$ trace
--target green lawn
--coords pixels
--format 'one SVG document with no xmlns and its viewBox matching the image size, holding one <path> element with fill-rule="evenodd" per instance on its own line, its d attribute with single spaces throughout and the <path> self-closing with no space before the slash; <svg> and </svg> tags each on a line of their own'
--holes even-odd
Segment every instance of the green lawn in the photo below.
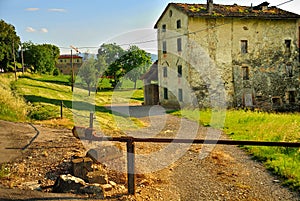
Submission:
<svg viewBox="0 0 300 201">
<path fill-rule="evenodd" d="M 235 140 L 274 141 L 300 142 L 300 117 L 299 113 L 281 114 L 235 110 L 226 110 L 226 116 L 223 128 L 223 131 Z M 284 183 L 300 192 L 300 148 L 269 147 L 247 146 L 246 149 L 257 159 L 264 162 L 267 168 L 286 179 Z M 203 126 L 211 126 L 211 110 L 206 110 L 200 111 L 196 110 L 192 111 L 186 110 L 181 111 L 173 111 L 172 114 L 199 121 Z"/>
<path fill-rule="evenodd" d="M 135 90 L 131 89 L 120 89 L 112 91 L 113 90 L 100 90 L 97 94 L 93 92 L 89 98 L 87 89 L 75 88 L 73 94 L 69 82 L 69 76 L 65 76 L 35 75 L 28 75 L 20 77 L 15 84 L 16 90 L 19 95 L 23 96 L 30 106 L 28 117 L 44 124 L 49 124 L 68 127 L 71 128 L 75 125 L 82 126 L 89 126 L 89 118 L 90 112 L 94 112 L 96 118 L 94 122 L 95 128 L 105 130 L 112 134 L 116 133 L 120 134 L 121 130 L 128 129 L 132 126 L 132 122 L 138 126 L 143 126 L 138 120 L 121 116 L 110 114 L 112 113 L 103 106 L 113 103 L 128 103 L 141 104 L 143 101 L 143 90 L 139 89 Z M 63 112 L 64 120 L 60 120 L 60 109 L 61 102 L 62 100 L 64 105 Z M 129 86 L 134 84 L 127 80 L 122 82 Z M 75 84 L 77 85 L 80 80 Z"/>
</svg>

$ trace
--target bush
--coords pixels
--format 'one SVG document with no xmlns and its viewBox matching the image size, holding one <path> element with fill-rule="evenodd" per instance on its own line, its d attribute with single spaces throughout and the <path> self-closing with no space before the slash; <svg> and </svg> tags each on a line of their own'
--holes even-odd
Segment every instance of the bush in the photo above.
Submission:
<svg viewBox="0 0 300 201">
<path fill-rule="evenodd" d="M 36 105 L 35 107 L 34 105 L 29 113 L 29 117 L 32 119 L 37 120 L 47 120 L 52 119 L 57 117 L 59 113 L 58 113 L 57 109 L 53 106 L 47 105 Z"/>
<path fill-rule="evenodd" d="M 57 76 L 61 74 L 60 73 L 59 69 L 55 68 L 53 71 L 53 76 Z"/>
</svg>

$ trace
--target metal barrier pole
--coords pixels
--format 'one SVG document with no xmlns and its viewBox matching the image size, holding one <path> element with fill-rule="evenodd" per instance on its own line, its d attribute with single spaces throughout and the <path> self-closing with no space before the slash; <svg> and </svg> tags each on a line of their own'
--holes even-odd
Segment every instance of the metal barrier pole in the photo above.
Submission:
<svg viewBox="0 0 300 201">
<path fill-rule="evenodd" d="M 61 110 L 60 111 L 61 119 L 63 119 L 63 101 L 61 99 Z"/>
<path fill-rule="evenodd" d="M 134 147 L 134 143 L 133 138 L 131 138 L 127 140 L 127 170 L 128 188 L 128 194 L 130 195 L 134 195 L 135 193 L 135 158 L 134 153 L 135 155 Z"/>
<path fill-rule="evenodd" d="M 90 124 L 89 128 L 93 129 L 93 125 L 94 113 L 91 112 L 90 115 Z"/>
</svg>

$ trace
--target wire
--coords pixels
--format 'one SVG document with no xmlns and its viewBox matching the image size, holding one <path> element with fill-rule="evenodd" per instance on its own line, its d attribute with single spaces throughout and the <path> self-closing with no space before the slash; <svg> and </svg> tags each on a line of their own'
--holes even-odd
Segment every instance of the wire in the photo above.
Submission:
<svg viewBox="0 0 300 201">
<path fill-rule="evenodd" d="M 288 0 L 288 1 L 278 4 L 276 7 L 289 3 L 295 0 Z"/>
<path fill-rule="evenodd" d="M 181 34 L 174 36 L 168 37 L 161 39 L 155 39 L 143 41 L 140 41 L 129 43 L 120 44 L 119 46 L 126 46 L 137 45 L 149 43 L 159 42 L 163 40 L 167 40 L 176 38 L 189 35 L 191 34 L 195 34 L 200 32 L 205 31 L 212 29 L 218 28 L 224 26 L 228 24 L 231 24 L 231 22 L 227 22 L 229 23 L 225 23 L 209 27 L 207 27 L 191 32 L 183 34 Z M 96 49 L 100 47 L 101 46 L 96 46 L 92 47 L 78 47 L 78 49 Z M 295 0 L 288 0 L 288 1 L 281 3 L 275 6 L 278 7 L 291 2 Z M 249 17 L 245 16 L 238 19 L 239 20 L 246 19 Z M 70 48 L 61 47 L 60 48 L 64 49 L 68 49 Z"/>
</svg>

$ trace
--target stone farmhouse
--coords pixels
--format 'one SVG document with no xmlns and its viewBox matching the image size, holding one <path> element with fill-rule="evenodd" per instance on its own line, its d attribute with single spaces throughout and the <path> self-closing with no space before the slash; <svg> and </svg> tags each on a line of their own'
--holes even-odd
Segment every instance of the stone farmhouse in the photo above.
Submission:
<svg viewBox="0 0 300 201">
<path fill-rule="evenodd" d="M 259 108 L 267 110 L 287 109 L 294 110 L 299 108 L 300 98 L 300 85 L 299 50 L 300 40 L 299 15 L 281 9 L 277 7 L 269 7 L 269 2 L 264 2 L 259 5 L 253 6 L 226 5 L 214 4 L 212 0 L 207 0 L 207 4 L 169 3 L 155 25 L 158 32 L 158 60 L 157 65 L 158 73 L 159 103 L 168 106 L 181 106 L 200 105 L 200 107 L 211 107 L 213 98 L 226 103 L 226 107 L 240 107 Z M 214 95 L 224 93 L 221 97 Z"/>
<path fill-rule="evenodd" d="M 71 61 L 72 59 L 72 63 L 74 70 L 74 71 L 77 75 L 79 69 L 81 66 L 83 62 L 83 58 L 81 56 L 75 55 L 60 55 L 59 59 L 58 57 L 58 61 L 56 65 L 56 66 L 60 71 L 63 74 L 70 75 L 72 71 L 71 66 Z"/>
</svg>

